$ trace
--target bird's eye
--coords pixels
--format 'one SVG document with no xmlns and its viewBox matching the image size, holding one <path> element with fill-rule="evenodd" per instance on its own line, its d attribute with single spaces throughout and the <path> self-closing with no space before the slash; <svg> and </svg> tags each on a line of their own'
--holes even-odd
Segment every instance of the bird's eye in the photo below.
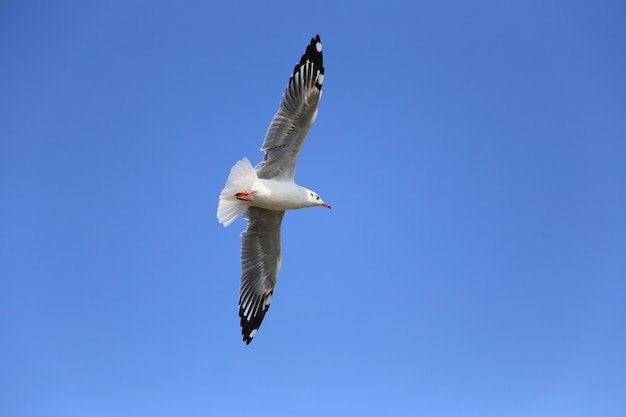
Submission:
<svg viewBox="0 0 626 417">
<path fill-rule="evenodd" d="M 321 198 L 318 196 L 315 198 L 318 200 Z"/>
</svg>

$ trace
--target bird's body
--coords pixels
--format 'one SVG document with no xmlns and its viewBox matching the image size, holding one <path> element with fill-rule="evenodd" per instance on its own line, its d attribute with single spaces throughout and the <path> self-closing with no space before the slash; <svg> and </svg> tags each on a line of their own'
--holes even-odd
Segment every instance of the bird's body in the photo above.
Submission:
<svg viewBox="0 0 626 417">
<path fill-rule="evenodd" d="M 227 226 L 240 215 L 229 216 L 225 213 L 233 206 L 233 213 L 237 213 L 236 207 L 242 211 L 251 206 L 272 210 L 288 210 L 297 209 L 319 205 L 326 205 L 325 203 L 319 204 L 318 200 L 319 196 L 314 192 L 291 181 L 258 178 L 254 169 L 245 157 L 233 167 L 226 186 L 220 196 L 220 205 L 218 209 L 218 218 L 224 219 L 223 223 Z M 239 172 L 234 171 L 245 171 L 246 176 L 238 176 Z"/>
<path fill-rule="evenodd" d="M 234 165 L 220 196 L 217 214 L 219 222 L 227 226 L 231 224 L 242 214 L 248 221 L 248 226 L 242 234 L 241 261 L 242 274 L 239 306 L 243 338 L 248 345 L 256 334 L 270 304 L 281 264 L 280 232 L 282 220 L 286 210 L 317 206 L 330 207 L 314 192 L 294 182 L 296 161 L 302 145 L 316 117 L 324 75 L 321 40 L 318 35 L 312 39 L 300 61 L 295 67 L 283 96 L 280 106 L 269 127 L 261 150 L 265 151 L 265 158 L 255 169 L 245 157 Z"/>
</svg>

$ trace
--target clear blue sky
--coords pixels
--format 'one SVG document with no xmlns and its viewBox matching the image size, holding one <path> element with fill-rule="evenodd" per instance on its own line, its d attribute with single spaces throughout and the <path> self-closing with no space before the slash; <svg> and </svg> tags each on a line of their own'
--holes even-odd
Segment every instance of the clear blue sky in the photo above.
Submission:
<svg viewBox="0 0 626 417">
<path fill-rule="evenodd" d="M 293 2 L 250 4 L 232 2 L 64 1 L 4 1 L 0 9 L 0 415 L 8 417 L 195 416 L 330 416 L 623 417 L 626 413 L 626 7 L 622 1 L 411 1 L 371 5 L 361 2 Z M 334 209 L 314 208 L 287 213 L 283 226 L 283 267 L 269 313 L 252 345 L 242 343 L 238 316 L 240 219 L 226 230 L 215 218 L 218 196 L 232 165 L 245 155 L 255 164 L 263 155 L 258 150 L 294 65 L 316 32 L 323 38 L 326 73 L 319 115 L 300 156 L 296 181 L 318 192 Z"/>
</svg>

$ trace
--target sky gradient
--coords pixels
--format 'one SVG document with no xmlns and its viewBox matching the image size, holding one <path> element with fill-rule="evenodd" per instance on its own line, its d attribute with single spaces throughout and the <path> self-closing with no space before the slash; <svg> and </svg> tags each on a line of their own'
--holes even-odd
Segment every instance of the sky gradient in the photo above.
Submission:
<svg viewBox="0 0 626 417">
<path fill-rule="evenodd" d="M 192 416 L 332 416 L 621 417 L 626 415 L 626 8 L 620 1 L 414 1 L 370 5 L 359 2 L 304 2 L 244 3 L 113 1 L 8 2 L 0 6 L 0 285 L 0 415 L 9 417 Z M 311 208 L 287 213 L 282 227 L 283 263 L 271 308 L 251 345 L 242 343 L 238 317 L 240 232 L 246 227 L 242 219 L 225 229 L 215 219 L 218 197 L 232 165 L 246 155 L 254 165 L 263 157 L 258 151 L 292 69 L 312 37 L 319 32 L 324 46 L 324 91 L 317 119 L 298 159 L 297 182 L 318 192 L 334 209 Z"/>
</svg>

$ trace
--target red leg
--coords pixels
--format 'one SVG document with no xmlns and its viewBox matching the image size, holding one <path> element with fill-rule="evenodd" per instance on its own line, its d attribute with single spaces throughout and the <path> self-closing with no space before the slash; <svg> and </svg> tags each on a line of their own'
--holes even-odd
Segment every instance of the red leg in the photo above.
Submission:
<svg viewBox="0 0 626 417">
<path fill-rule="evenodd" d="M 248 196 L 254 192 L 253 190 L 248 190 L 250 191 L 240 192 L 235 194 L 236 198 L 239 200 L 246 201 L 250 201 L 250 198 L 246 197 Z"/>
</svg>

